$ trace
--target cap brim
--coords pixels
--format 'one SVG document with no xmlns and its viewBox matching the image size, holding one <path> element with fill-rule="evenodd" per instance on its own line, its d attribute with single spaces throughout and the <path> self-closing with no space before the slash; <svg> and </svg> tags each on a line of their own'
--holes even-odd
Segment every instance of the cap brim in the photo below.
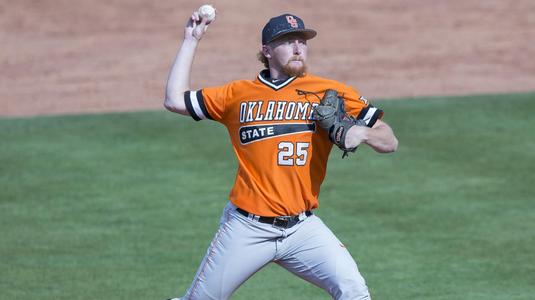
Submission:
<svg viewBox="0 0 535 300">
<path fill-rule="evenodd" d="M 275 40 L 285 35 L 293 33 L 297 33 L 301 35 L 307 40 L 314 38 L 317 34 L 318 33 L 314 30 L 310 29 L 291 29 L 293 30 L 289 30 L 281 32 L 278 34 L 274 36 L 268 41 L 267 40 L 266 44 Z"/>
</svg>

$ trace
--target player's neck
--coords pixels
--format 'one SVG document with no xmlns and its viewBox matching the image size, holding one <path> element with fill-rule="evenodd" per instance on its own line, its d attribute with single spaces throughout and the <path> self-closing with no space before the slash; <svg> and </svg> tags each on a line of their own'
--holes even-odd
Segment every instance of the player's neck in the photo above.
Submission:
<svg viewBox="0 0 535 300">
<path fill-rule="evenodd" d="M 282 80 L 282 81 L 287 79 L 291 76 L 289 76 L 285 73 L 284 73 L 282 69 L 278 69 L 270 66 L 269 68 L 270 78 L 272 80 Z"/>
</svg>

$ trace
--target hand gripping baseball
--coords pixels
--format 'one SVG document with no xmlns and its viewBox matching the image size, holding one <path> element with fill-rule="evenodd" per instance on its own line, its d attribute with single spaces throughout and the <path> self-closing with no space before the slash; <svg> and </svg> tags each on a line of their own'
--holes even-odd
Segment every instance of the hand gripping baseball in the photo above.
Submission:
<svg viewBox="0 0 535 300">
<path fill-rule="evenodd" d="M 201 40 L 208 28 L 208 25 L 215 20 L 216 12 L 211 6 L 203 5 L 199 10 L 195 11 L 190 18 L 187 23 L 185 30 L 185 39 L 193 39 L 198 41 Z M 207 7 L 213 9 L 212 11 L 207 11 Z"/>
<path fill-rule="evenodd" d="M 362 120 L 358 120 L 348 115 L 345 110 L 343 97 L 339 96 L 337 90 L 327 89 L 319 105 L 314 108 L 313 113 L 313 118 L 318 124 L 322 128 L 328 131 L 330 140 L 340 148 L 344 153 L 342 157 L 346 157 L 348 152 L 355 152 L 358 147 L 347 148 L 346 143 L 346 139 L 347 133 L 352 126 L 365 126 L 365 122 Z"/>
</svg>

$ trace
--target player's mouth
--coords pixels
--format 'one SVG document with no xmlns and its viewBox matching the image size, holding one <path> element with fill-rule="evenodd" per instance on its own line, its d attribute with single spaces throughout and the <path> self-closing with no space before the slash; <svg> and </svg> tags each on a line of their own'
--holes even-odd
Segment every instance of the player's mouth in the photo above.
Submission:
<svg viewBox="0 0 535 300">
<path fill-rule="evenodd" d="M 288 63 L 293 62 L 299 62 L 303 63 L 303 59 L 297 56 L 295 56 L 291 57 L 288 61 Z"/>
<path fill-rule="evenodd" d="M 283 72 L 287 75 L 291 77 L 301 77 L 305 75 L 306 71 L 307 68 L 305 63 L 304 60 L 299 57 L 293 57 L 288 60 L 288 63 L 283 66 Z"/>
</svg>

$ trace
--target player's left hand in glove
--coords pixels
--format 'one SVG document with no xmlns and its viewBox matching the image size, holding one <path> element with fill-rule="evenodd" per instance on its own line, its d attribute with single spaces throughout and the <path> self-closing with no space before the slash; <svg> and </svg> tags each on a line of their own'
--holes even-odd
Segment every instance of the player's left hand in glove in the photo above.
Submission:
<svg viewBox="0 0 535 300">
<path fill-rule="evenodd" d="M 341 149 L 344 153 L 342 157 L 343 158 L 347 156 L 349 152 L 355 152 L 358 146 L 349 149 L 346 145 L 346 137 L 350 128 L 354 126 L 366 126 L 366 123 L 362 120 L 358 120 L 348 115 L 345 110 L 343 97 L 339 96 L 337 90 L 327 89 L 319 105 L 314 108 L 312 116 L 319 126 L 328 132 L 330 140 Z"/>
</svg>

